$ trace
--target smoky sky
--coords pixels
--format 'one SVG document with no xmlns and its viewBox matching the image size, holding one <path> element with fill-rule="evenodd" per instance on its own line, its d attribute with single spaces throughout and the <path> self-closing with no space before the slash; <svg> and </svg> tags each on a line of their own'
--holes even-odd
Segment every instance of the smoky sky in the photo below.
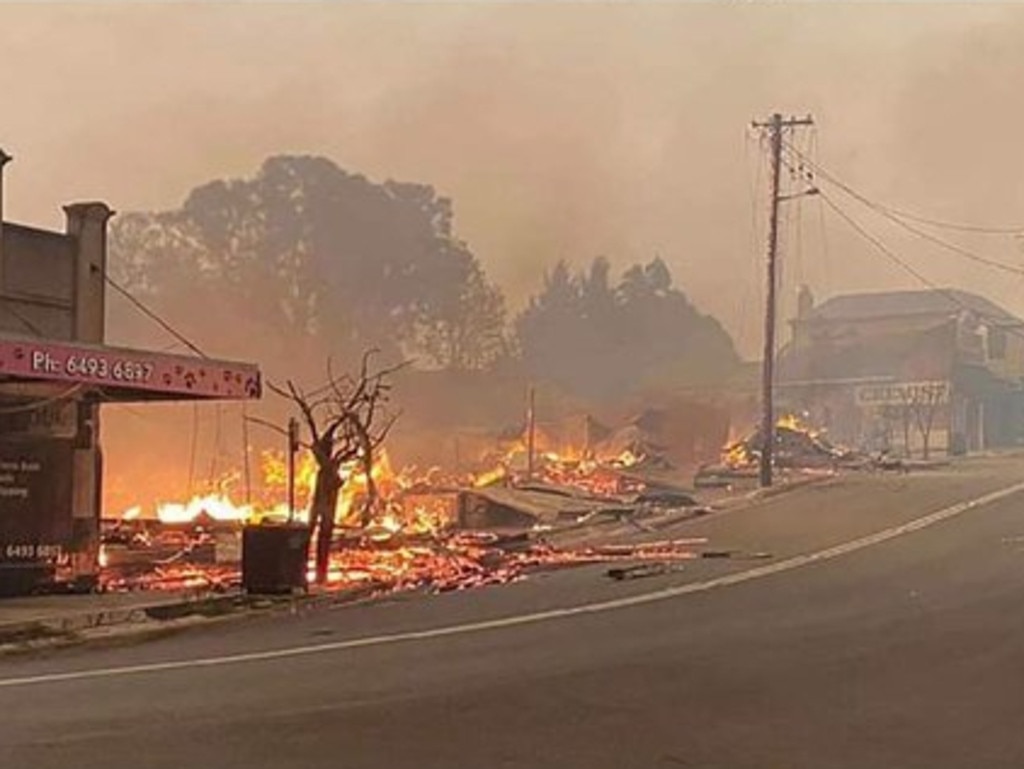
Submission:
<svg viewBox="0 0 1024 769">
<path fill-rule="evenodd" d="M 766 203 L 764 152 L 747 126 L 775 110 L 815 116 L 816 129 L 795 138 L 831 170 L 875 199 L 936 218 L 995 224 L 1024 223 L 1024 155 L 1021 151 L 1024 7 L 986 5 L 566 3 L 224 4 L 79 3 L 0 6 L 0 145 L 16 157 L 7 174 L 7 218 L 59 227 L 61 203 L 100 198 L 122 211 L 178 207 L 191 188 L 210 179 L 252 175 L 268 154 L 320 153 L 377 181 L 392 178 L 430 183 L 454 200 L 457 229 L 518 307 L 540 284 L 544 269 L 561 257 L 579 266 L 602 254 L 618 266 L 660 255 L 699 307 L 721 318 L 747 356 L 757 355 Z M 817 295 L 918 285 L 850 232 L 819 201 L 809 197 L 783 206 L 783 288 L 788 309 L 797 284 L 809 283 Z M 1024 315 L 1020 280 L 966 261 L 893 229 L 849 203 L 852 212 L 936 283 L 976 290 Z M 1024 264 L 1020 243 L 1012 238 L 949 236 L 1007 264 Z"/>
</svg>

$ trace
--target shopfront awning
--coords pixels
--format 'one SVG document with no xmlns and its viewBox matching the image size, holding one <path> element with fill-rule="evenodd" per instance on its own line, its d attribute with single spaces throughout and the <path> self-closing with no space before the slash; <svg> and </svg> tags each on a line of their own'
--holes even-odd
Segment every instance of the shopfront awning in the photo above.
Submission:
<svg viewBox="0 0 1024 769">
<path fill-rule="evenodd" d="M 91 394 L 104 401 L 131 402 L 188 400 L 255 400 L 262 395 L 261 375 L 257 365 L 251 364 L 73 342 L 57 342 L 0 334 L 0 383 L 25 382 L 65 383 L 70 386 L 81 386 L 85 395 Z"/>
</svg>

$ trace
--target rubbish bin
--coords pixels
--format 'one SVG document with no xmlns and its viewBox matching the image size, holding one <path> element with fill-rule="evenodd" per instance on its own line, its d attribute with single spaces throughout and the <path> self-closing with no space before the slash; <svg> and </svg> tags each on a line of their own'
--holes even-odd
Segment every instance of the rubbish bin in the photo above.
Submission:
<svg viewBox="0 0 1024 769">
<path fill-rule="evenodd" d="M 280 524 L 276 525 L 250 525 L 243 528 L 242 557 L 242 583 L 246 593 L 267 595 L 276 594 L 286 594 L 307 589 L 307 566 L 310 531 L 307 526 L 299 524 Z"/>
</svg>

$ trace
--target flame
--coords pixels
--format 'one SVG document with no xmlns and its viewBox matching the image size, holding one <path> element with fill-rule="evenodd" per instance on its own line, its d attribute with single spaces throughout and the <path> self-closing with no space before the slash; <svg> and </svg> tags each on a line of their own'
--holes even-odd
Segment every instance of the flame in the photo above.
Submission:
<svg viewBox="0 0 1024 769">
<path fill-rule="evenodd" d="M 753 463 L 754 459 L 753 455 L 749 452 L 745 443 L 741 441 L 726 447 L 723 452 L 722 461 L 726 466 L 737 468 L 747 466 Z"/>
<path fill-rule="evenodd" d="M 232 521 L 243 522 L 253 517 L 253 508 L 249 505 L 238 505 L 225 495 L 219 494 L 212 494 L 204 496 L 197 496 L 184 503 L 164 503 L 158 504 L 156 512 L 157 518 L 160 522 L 168 524 L 177 524 L 193 522 L 205 514 L 214 520 L 220 522 L 228 522 Z"/>
<path fill-rule="evenodd" d="M 806 434 L 812 437 L 817 437 L 820 433 L 807 425 L 803 418 L 796 414 L 787 414 L 780 417 L 776 422 L 776 427 Z"/>
<path fill-rule="evenodd" d="M 473 479 L 472 485 L 477 488 L 481 488 L 497 484 L 506 479 L 508 473 L 505 467 L 500 465 L 492 470 L 486 471 L 480 474 Z"/>
<path fill-rule="evenodd" d="M 722 463 L 732 468 L 738 469 L 751 466 L 757 459 L 758 446 L 752 451 L 749 439 L 737 441 L 726 446 L 722 453 Z M 789 413 L 780 416 L 776 421 L 776 428 L 806 435 L 813 439 L 818 439 L 824 433 L 809 426 L 803 417 L 797 414 Z"/>
<path fill-rule="evenodd" d="M 553 563 L 579 562 L 578 556 L 532 554 L 529 561 L 493 565 L 496 552 L 489 545 L 453 532 L 454 516 L 452 490 L 501 482 L 515 483 L 526 479 L 527 458 L 524 446 L 516 445 L 477 474 L 461 475 L 432 468 L 422 473 L 413 468 L 396 469 L 386 450 L 377 451 L 369 476 L 361 462 L 349 463 L 338 470 L 342 484 L 335 513 L 347 545 L 333 553 L 328 578 L 328 585 L 385 585 L 389 589 L 426 585 L 438 590 L 457 589 L 518 579 L 524 567 L 549 556 Z M 156 506 L 156 518 L 166 524 L 189 524 L 206 517 L 215 522 L 244 523 L 287 518 L 288 456 L 283 452 L 263 452 L 251 503 L 240 502 L 235 491 L 240 474 L 232 473 L 186 501 L 168 501 Z M 573 487 L 594 495 L 616 496 L 641 490 L 644 486 L 621 473 L 644 459 L 629 449 L 613 457 L 598 457 L 590 450 L 569 446 L 536 452 L 532 480 Z M 194 530 L 186 534 L 176 530 L 184 558 L 160 561 L 144 576 L 117 577 L 117 566 L 108 567 L 110 552 L 102 553 L 108 584 L 155 589 L 221 587 L 238 584 L 237 565 L 192 563 L 187 556 L 203 535 Z M 304 452 L 295 458 L 296 517 L 301 521 L 308 519 L 319 467 L 310 453 Z M 140 507 L 133 507 L 122 516 L 128 520 L 146 517 Z M 374 505 L 367 507 L 371 479 L 378 495 Z M 170 539 L 156 535 L 165 548 Z"/>
</svg>

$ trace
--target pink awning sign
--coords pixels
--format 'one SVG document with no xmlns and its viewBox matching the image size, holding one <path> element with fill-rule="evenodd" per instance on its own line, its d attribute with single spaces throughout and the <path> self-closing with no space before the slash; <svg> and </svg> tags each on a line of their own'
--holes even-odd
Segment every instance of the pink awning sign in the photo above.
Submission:
<svg viewBox="0 0 1024 769">
<path fill-rule="evenodd" d="M 0 378 L 67 382 L 100 388 L 115 395 L 120 392 L 144 397 L 147 393 L 156 398 L 251 400 L 260 398 L 262 391 L 261 376 L 257 365 L 94 345 L 7 338 L 0 338 Z"/>
</svg>

